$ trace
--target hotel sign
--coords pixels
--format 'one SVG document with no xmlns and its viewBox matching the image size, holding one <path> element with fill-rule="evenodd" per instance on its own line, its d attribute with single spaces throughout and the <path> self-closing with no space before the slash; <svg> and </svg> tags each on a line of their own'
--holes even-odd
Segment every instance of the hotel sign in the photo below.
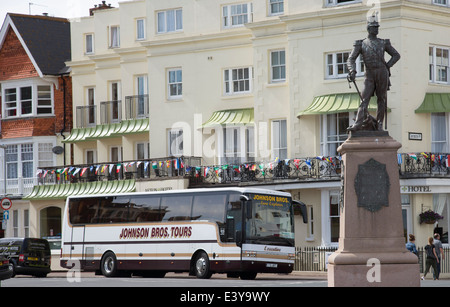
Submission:
<svg viewBox="0 0 450 307">
<path fill-rule="evenodd" d="M 401 186 L 401 193 L 406 193 L 404 194 L 413 193 L 431 193 L 432 191 L 430 187 L 431 186 Z"/>
</svg>

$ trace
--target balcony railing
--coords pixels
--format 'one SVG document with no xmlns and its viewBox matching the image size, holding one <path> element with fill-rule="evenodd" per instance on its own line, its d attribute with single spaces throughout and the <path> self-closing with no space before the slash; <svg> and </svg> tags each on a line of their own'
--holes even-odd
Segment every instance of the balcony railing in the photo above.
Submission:
<svg viewBox="0 0 450 307">
<path fill-rule="evenodd" d="M 438 153 L 422 152 L 420 153 L 408 153 L 398 154 L 398 162 L 400 174 L 401 178 L 428 177 L 450 176 L 450 154 L 446 153 Z"/>
<path fill-rule="evenodd" d="M 149 106 L 148 95 L 137 95 L 135 96 L 126 96 L 125 99 L 125 119 L 129 119 L 148 118 L 149 116 Z"/>
<path fill-rule="evenodd" d="M 316 156 L 317 157 L 302 158 L 235 164 L 207 165 L 202 164 L 202 158 L 196 157 L 170 157 L 154 159 L 100 163 L 85 165 L 79 165 L 41 168 L 38 172 L 37 184 L 59 184 L 96 181 L 102 181 L 132 179 L 141 180 L 160 180 L 166 178 L 182 178 L 189 179 L 189 185 L 194 187 L 226 184 L 230 185 L 290 182 L 302 182 L 340 180 L 341 176 L 342 162 L 339 156 L 332 157 Z M 398 166 L 400 178 L 405 179 L 411 178 L 450 177 L 449 154 L 416 153 L 398 154 Z"/>
<path fill-rule="evenodd" d="M 121 100 L 116 100 L 114 101 L 109 101 L 101 102 L 100 105 L 100 110 L 101 124 L 105 124 L 118 123 L 122 120 L 122 105 Z"/>
</svg>

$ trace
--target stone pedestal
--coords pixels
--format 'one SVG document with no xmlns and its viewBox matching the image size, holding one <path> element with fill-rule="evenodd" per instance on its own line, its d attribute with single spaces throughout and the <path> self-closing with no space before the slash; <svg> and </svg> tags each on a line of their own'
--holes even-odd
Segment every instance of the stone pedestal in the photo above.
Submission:
<svg viewBox="0 0 450 307">
<path fill-rule="evenodd" d="M 349 139 L 337 149 L 342 154 L 344 183 L 343 190 L 343 208 L 341 208 L 339 249 L 329 257 L 328 274 L 328 286 L 420 286 L 420 281 L 418 257 L 406 250 L 403 226 L 398 168 L 397 161 L 397 151 L 402 145 L 389 136 L 387 132 L 352 132 Z"/>
</svg>

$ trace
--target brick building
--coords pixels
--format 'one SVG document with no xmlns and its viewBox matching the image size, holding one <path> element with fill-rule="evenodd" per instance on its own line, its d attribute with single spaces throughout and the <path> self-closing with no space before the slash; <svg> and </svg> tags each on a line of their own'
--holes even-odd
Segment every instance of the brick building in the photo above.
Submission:
<svg viewBox="0 0 450 307">
<path fill-rule="evenodd" d="M 36 209 L 29 201 L 22 200 L 23 196 L 28 194 L 39 178 L 36 174 L 39 167 L 70 163 L 70 149 L 61 142 L 72 129 L 72 84 L 69 68 L 64 64 L 71 59 L 70 36 L 70 24 L 67 19 L 44 16 L 34 16 L 8 13 L 0 31 L 0 84 L 1 88 L 0 165 L 0 196 L 11 198 L 13 205 L 10 211 L 8 221 L 2 221 L 0 236 L 34 236 L 43 237 L 55 235 L 60 231 L 58 222 L 53 228 L 52 216 L 60 216 L 59 208 L 55 208 L 48 204 Z M 32 224 L 40 224 L 40 229 L 29 229 Z"/>
</svg>

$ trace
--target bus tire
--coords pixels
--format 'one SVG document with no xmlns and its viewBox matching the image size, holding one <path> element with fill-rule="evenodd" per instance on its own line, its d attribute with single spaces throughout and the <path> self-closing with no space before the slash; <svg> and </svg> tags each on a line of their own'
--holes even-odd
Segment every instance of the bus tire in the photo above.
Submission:
<svg viewBox="0 0 450 307">
<path fill-rule="evenodd" d="M 106 277 L 114 277 L 118 275 L 117 264 L 117 259 L 114 253 L 112 252 L 106 252 L 102 258 L 101 263 L 101 270 L 102 274 Z"/>
<path fill-rule="evenodd" d="M 203 252 L 199 252 L 195 258 L 193 265 L 194 265 L 194 271 L 197 278 L 202 279 L 209 279 L 212 275 L 212 273 L 210 269 L 210 263 L 208 255 L 205 252 L 201 251 Z"/>
</svg>

